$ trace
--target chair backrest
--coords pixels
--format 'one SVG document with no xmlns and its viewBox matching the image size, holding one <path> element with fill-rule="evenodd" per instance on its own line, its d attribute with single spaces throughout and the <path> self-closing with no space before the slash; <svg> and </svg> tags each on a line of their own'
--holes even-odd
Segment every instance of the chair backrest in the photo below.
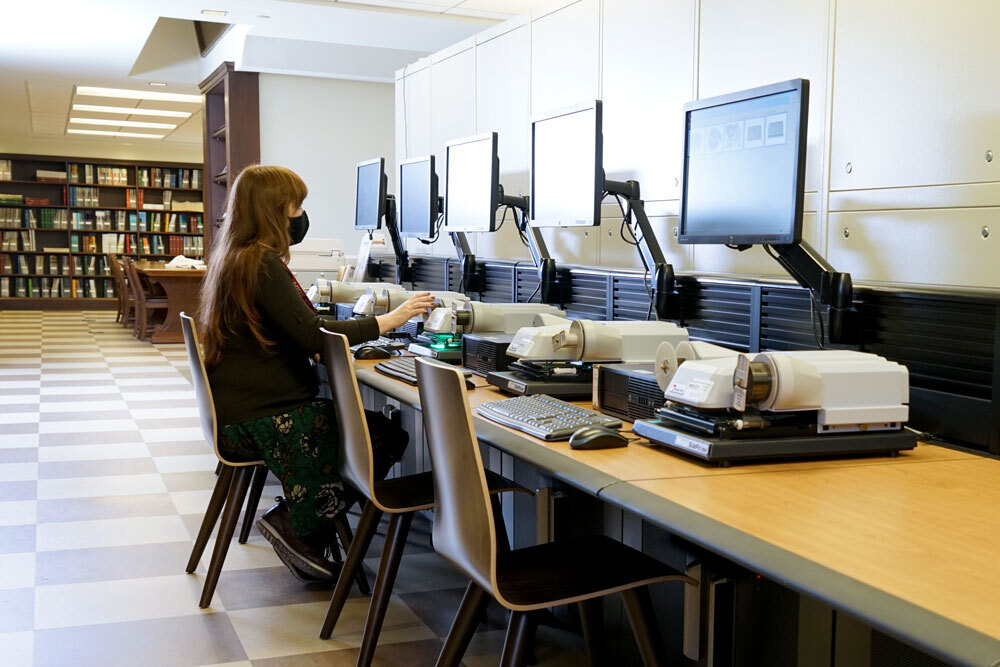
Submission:
<svg viewBox="0 0 1000 667">
<path fill-rule="evenodd" d="M 136 270 L 132 258 L 124 257 L 123 261 L 129 285 L 135 300 L 137 309 L 145 309 L 145 290 Z"/>
<path fill-rule="evenodd" d="M 203 359 L 203 355 L 195 323 L 192 317 L 181 311 L 180 318 L 193 383 L 202 424 L 203 434 L 206 440 L 212 444 L 218 458 L 224 462 L 229 463 L 219 452 L 217 438 L 217 424 L 216 413 L 212 393 Z"/>
<path fill-rule="evenodd" d="M 341 476 L 383 511 L 373 492 L 374 472 L 372 445 L 348 340 L 344 335 L 321 329 L 324 336 L 324 350 L 328 379 L 336 410 L 341 447 Z"/>
<path fill-rule="evenodd" d="M 492 508 L 480 451 L 466 392 L 463 374 L 457 369 L 419 359 L 415 363 L 427 445 L 430 453 L 435 487 L 435 507 L 433 527 L 433 546 L 436 551 L 494 596 L 499 595 L 496 584 L 496 558 L 497 546 Z"/>
<path fill-rule="evenodd" d="M 106 257 L 110 267 L 115 286 L 115 290 L 119 305 L 119 311 L 123 313 L 128 299 L 125 295 L 125 286 L 121 267 L 117 259 L 114 255 L 109 253 Z"/>
</svg>

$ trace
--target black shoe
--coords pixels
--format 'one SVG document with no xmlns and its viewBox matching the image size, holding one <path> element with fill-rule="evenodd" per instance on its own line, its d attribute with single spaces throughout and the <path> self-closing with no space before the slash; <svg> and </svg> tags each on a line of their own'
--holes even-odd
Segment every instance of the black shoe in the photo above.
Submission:
<svg viewBox="0 0 1000 667">
<path fill-rule="evenodd" d="M 278 497 L 276 504 L 262 515 L 255 525 L 266 540 L 271 543 L 277 555 L 296 578 L 306 583 L 325 582 L 336 581 L 343 564 L 330 562 L 323 555 L 307 545 L 295 535 L 291 528 L 290 514 L 283 498 Z"/>
</svg>

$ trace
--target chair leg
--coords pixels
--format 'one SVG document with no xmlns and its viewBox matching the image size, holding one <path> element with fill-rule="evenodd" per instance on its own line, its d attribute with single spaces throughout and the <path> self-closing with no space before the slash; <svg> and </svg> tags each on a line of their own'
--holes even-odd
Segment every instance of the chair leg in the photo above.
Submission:
<svg viewBox="0 0 1000 667">
<path fill-rule="evenodd" d="M 479 623 L 481 615 L 489 601 L 489 597 L 486 591 L 474 582 L 470 581 L 436 663 L 436 667 L 456 667 L 460 664 L 466 650 Z"/>
<path fill-rule="evenodd" d="M 500 663 L 501 667 L 519 667 L 525 664 L 525 656 L 529 641 L 530 633 L 530 623 L 528 614 L 524 612 L 512 611 L 506 636 Z"/>
<path fill-rule="evenodd" d="M 247 500 L 244 518 L 238 541 L 241 545 L 247 542 L 256 514 L 268 472 L 267 466 L 260 465 L 255 468 L 249 494 Z"/>
<path fill-rule="evenodd" d="M 195 571 L 202 556 L 208 541 L 222 511 L 232 481 L 235 468 L 231 466 L 223 466 L 219 477 L 217 481 L 187 565 L 186 572 L 191 573 Z"/>
<path fill-rule="evenodd" d="M 250 467 L 243 467 L 234 473 L 234 478 L 231 485 L 217 536 L 217 540 L 209 566 L 199 605 L 202 609 L 209 607 L 222 569 L 227 552 L 238 522 L 241 508 L 249 486 L 253 472 Z"/>
<path fill-rule="evenodd" d="M 217 476 L 222 472 L 223 466 L 224 464 L 220 461 L 219 461 L 215 470 L 215 475 Z"/>
<path fill-rule="evenodd" d="M 644 663 L 648 667 L 654 667 L 667 664 L 666 654 L 655 617 L 654 611 L 648 587 L 643 586 L 622 591 L 623 602 Z"/>
<path fill-rule="evenodd" d="M 369 667 L 373 660 L 379 636 L 384 620 L 392 590 L 413 516 L 412 512 L 391 515 L 386 536 L 386 541 L 376 579 L 357 662 L 358 667 Z"/>
<path fill-rule="evenodd" d="M 510 541 L 507 532 L 499 494 L 495 493 L 490 495 L 490 499 L 494 518 L 494 525 L 497 542 L 498 551 L 502 553 L 510 552 Z"/>
<path fill-rule="evenodd" d="M 330 605 L 319 637 L 326 640 L 330 637 L 342 611 L 355 577 L 356 570 L 362 567 L 362 562 L 376 532 L 382 513 L 372 502 L 368 501 L 365 505 L 359 521 L 355 538 L 348 549 L 347 554 L 331 599 Z"/>
<path fill-rule="evenodd" d="M 592 598 L 578 603 L 578 607 L 584 641 L 588 657 L 588 662 L 591 667 L 597 667 L 603 664 L 603 618 L 600 598 Z"/>
<path fill-rule="evenodd" d="M 345 515 L 342 514 L 333 522 L 343 549 L 346 553 L 350 549 L 354 539 L 350 526 Z M 355 579 L 360 593 L 367 596 L 371 594 L 371 589 L 363 566 L 357 568 L 355 575 Z"/>
</svg>

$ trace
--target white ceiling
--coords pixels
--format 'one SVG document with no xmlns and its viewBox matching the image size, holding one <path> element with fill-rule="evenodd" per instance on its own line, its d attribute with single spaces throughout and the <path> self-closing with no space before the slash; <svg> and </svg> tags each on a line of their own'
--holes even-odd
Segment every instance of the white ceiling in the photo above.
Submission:
<svg viewBox="0 0 1000 667">
<path fill-rule="evenodd" d="M 66 154 L 84 154 L 88 147 L 133 146 L 147 159 L 177 159 L 177 153 L 200 155 L 202 124 L 200 110 L 186 120 L 143 116 L 124 117 L 88 112 L 73 112 L 73 116 L 178 123 L 162 140 L 66 135 L 72 102 L 163 109 L 196 110 L 195 105 L 102 98 L 74 98 L 75 86 L 98 86 L 198 94 L 197 83 L 218 63 L 197 57 L 183 22 L 159 19 L 212 20 L 236 24 L 223 39 L 228 60 L 234 48 L 238 68 L 246 53 L 247 70 L 391 81 L 396 69 L 537 5 L 539 0 L 245 0 L 172 0 L 168 3 L 145 0 L 34 0 L 30 2 L 2 0 L 0 52 L 0 152 L 32 152 L 24 147 L 36 145 L 67 146 Z M 202 15 L 202 9 L 227 11 L 225 18 Z M 83 128 L 116 130 L 114 126 L 79 125 Z M 165 82 L 167 87 L 149 88 L 149 81 Z"/>
</svg>

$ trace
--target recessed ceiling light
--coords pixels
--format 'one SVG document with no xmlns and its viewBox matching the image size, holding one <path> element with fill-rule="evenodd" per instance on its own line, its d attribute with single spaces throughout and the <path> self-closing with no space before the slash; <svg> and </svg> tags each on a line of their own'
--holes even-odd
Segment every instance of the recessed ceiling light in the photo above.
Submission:
<svg viewBox="0 0 1000 667">
<path fill-rule="evenodd" d="M 151 82 L 148 82 L 148 85 L 158 87 L 166 87 L 168 83 L 162 82 Z"/>
<path fill-rule="evenodd" d="M 188 94 L 159 92 L 129 89 L 108 88 L 85 86 L 77 86 L 76 95 L 130 99 L 139 99 L 195 103 L 199 104 L 203 101 L 201 96 Z"/>
<path fill-rule="evenodd" d="M 200 14 L 211 16 L 227 16 L 229 11 L 219 10 L 215 10 L 203 9 Z"/>
<path fill-rule="evenodd" d="M 143 138 L 158 139 L 162 139 L 165 135 L 141 133 L 125 132 L 113 131 L 97 130 L 77 129 L 71 128 L 66 130 L 67 133 L 76 134 L 98 135 L 107 136 L 117 136 Z"/>
<path fill-rule="evenodd" d="M 270 19 L 271 17 L 271 16 L 261 14 L 263 15 L 257 15 L 256 18 L 261 19 Z"/>
<path fill-rule="evenodd" d="M 70 117 L 69 122 L 73 123 L 84 124 L 114 126 L 132 127 L 156 129 L 167 129 L 172 130 L 176 128 L 177 124 L 162 123 L 142 121 L 118 120 L 114 119 L 97 119 Z"/>
<path fill-rule="evenodd" d="M 100 113 L 135 115 L 153 116 L 187 118 L 191 116 L 191 112 L 183 111 L 163 110 L 139 108 L 112 106 L 77 104 L 73 104 L 71 108 L 75 111 L 86 111 Z"/>
</svg>

